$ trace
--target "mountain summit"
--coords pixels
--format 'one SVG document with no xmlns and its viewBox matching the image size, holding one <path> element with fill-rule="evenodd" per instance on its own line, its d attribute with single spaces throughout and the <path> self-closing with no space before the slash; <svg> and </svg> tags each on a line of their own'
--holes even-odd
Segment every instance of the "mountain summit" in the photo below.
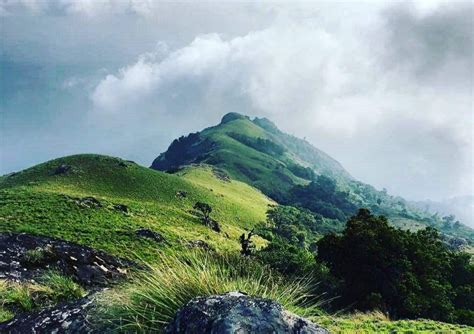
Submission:
<svg viewBox="0 0 474 334">
<path fill-rule="evenodd" d="M 315 175 L 327 175 L 339 181 L 348 181 L 353 179 L 340 163 L 306 141 L 287 134 L 279 130 L 274 123 L 265 118 L 256 118 L 252 120 L 247 116 L 237 113 L 229 113 L 224 116 L 219 124 L 199 132 L 180 137 L 172 142 L 167 151 L 159 155 L 153 162 L 151 168 L 164 171 L 173 171 L 183 166 L 195 163 L 204 163 L 216 166 L 225 170 L 234 178 L 251 184 L 273 197 L 278 197 L 278 193 L 287 191 L 295 184 L 304 184 L 310 182 Z"/>
</svg>

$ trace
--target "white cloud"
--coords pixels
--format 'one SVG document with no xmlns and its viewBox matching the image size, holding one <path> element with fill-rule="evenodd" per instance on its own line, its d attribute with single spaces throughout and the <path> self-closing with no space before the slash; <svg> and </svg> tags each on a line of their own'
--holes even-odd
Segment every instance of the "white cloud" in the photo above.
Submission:
<svg viewBox="0 0 474 334">
<path fill-rule="evenodd" d="M 115 74 L 110 74 L 99 83 L 91 97 L 97 114 L 106 113 L 127 118 L 140 119 L 141 115 L 175 115 L 175 121 L 187 117 L 211 118 L 230 110 L 257 115 L 266 115 L 280 123 L 287 130 L 310 139 L 327 150 L 336 154 L 355 175 L 380 187 L 387 186 L 395 192 L 416 197 L 424 197 L 428 189 L 436 197 L 457 193 L 468 193 L 472 191 L 466 178 L 471 178 L 472 128 L 466 125 L 471 119 L 472 98 L 469 84 L 455 76 L 451 77 L 451 82 L 458 80 L 461 87 L 445 87 L 441 84 L 444 74 L 452 71 L 453 57 L 438 59 L 430 70 L 430 78 L 442 78 L 438 80 L 417 81 L 415 72 L 429 54 L 412 49 L 416 54 L 393 57 L 384 50 L 390 37 L 386 22 L 394 23 L 382 16 L 365 21 L 337 24 L 319 14 L 303 18 L 292 15 L 279 15 L 275 22 L 267 28 L 231 38 L 215 34 L 199 35 L 188 45 L 158 57 L 152 57 L 153 53 L 141 56 L 137 62 L 121 69 Z M 430 7 L 418 20 L 411 15 L 409 23 L 430 29 L 430 15 L 440 15 Z M 419 182 L 419 190 L 413 187 L 413 181 Z M 408 167 L 411 174 L 403 177 Z M 445 164 L 448 158 L 454 165 Z M 411 38 L 424 38 L 419 34 Z M 368 155 L 363 157 L 355 152 Z"/>
</svg>

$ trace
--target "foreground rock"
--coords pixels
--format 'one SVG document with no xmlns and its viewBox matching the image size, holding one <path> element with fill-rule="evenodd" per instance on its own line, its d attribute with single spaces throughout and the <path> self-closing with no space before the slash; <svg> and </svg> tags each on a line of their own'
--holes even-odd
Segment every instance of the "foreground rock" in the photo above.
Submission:
<svg viewBox="0 0 474 334">
<path fill-rule="evenodd" d="M 169 325 L 165 332 L 169 334 L 184 333 L 188 334 L 201 333 L 231 334 L 238 333 L 244 334 L 251 333 L 259 333 L 263 334 L 270 333 L 315 334 L 325 334 L 329 332 L 325 329 L 303 318 L 284 310 L 279 304 L 271 300 L 247 296 L 237 292 L 231 292 L 226 294 L 195 298 L 185 306 L 179 310 L 174 319 Z"/>
<path fill-rule="evenodd" d="M 89 323 L 87 315 L 92 306 L 92 299 L 89 297 L 85 297 L 76 301 L 59 305 L 36 312 L 21 314 L 6 322 L 0 323 L 0 333 L 22 334 L 37 333 L 91 333 L 95 332 L 99 333 L 100 331 L 94 330 Z"/>
<path fill-rule="evenodd" d="M 126 268 L 133 266 L 132 263 L 91 248 L 66 241 L 23 233 L 0 233 L 0 278 L 18 280 L 34 279 L 44 271 L 50 269 L 56 269 L 65 275 L 73 277 L 81 286 L 94 288 L 106 286 L 117 281 L 125 276 Z"/>
</svg>

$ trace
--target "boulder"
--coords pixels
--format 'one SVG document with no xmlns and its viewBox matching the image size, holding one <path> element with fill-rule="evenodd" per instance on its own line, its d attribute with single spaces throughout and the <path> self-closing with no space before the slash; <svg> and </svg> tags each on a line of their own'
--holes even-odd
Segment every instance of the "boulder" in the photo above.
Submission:
<svg viewBox="0 0 474 334">
<path fill-rule="evenodd" d="M 91 196 L 82 198 L 76 200 L 76 203 L 80 206 L 86 208 L 100 208 L 102 207 L 102 203 L 98 200 L 95 198 Z"/>
<path fill-rule="evenodd" d="M 128 268 L 135 266 L 132 262 L 117 258 L 101 251 L 67 241 L 24 233 L 0 233 L 0 279 L 20 280 L 21 281 L 34 279 L 49 269 L 55 269 L 72 278 L 84 287 L 91 288 L 103 287 L 117 282 L 125 277 Z"/>
<path fill-rule="evenodd" d="M 120 211 L 124 213 L 128 213 L 129 212 L 129 208 L 126 205 L 122 204 L 116 204 L 112 207 L 116 210 Z"/>
<path fill-rule="evenodd" d="M 164 237 L 159 233 L 145 228 L 141 228 L 135 231 L 137 236 L 147 238 L 155 241 L 159 243 L 165 241 Z"/>
<path fill-rule="evenodd" d="M 283 309 L 281 305 L 274 301 L 256 297 L 251 297 L 238 292 L 230 292 L 226 294 L 195 298 L 178 311 L 175 317 L 167 327 L 165 332 L 169 334 L 188 333 L 214 333 L 218 334 L 235 333 L 259 333 L 263 334 L 268 333 L 316 334 L 329 334 L 327 330 L 309 321 Z"/>
<path fill-rule="evenodd" d="M 192 241 L 188 241 L 186 245 L 187 245 L 188 248 L 198 248 L 207 251 L 214 251 L 213 247 L 211 246 L 206 242 L 202 240 L 190 240 Z"/>
<path fill-rule="evenodd" d="M 62 304 L 49 308 L 34 312 L 20 314 L 9 320 L 0 324 L 0 333 L 22 334 L 51 333 L 96 333 L 102 332 L 94 330 L 90 325 L 87 314 L 92 306 L 92 297 L 85 297 L 76 301 Z"/>
</svg>

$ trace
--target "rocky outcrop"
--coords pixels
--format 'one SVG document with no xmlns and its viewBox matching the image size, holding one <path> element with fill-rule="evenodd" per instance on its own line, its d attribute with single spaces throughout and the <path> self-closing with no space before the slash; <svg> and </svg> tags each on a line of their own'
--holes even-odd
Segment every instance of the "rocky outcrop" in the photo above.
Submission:
<svg viewBox="0 0 474 334">
<path fill-rule="evenodd" d="M 160 243 L 165 241 L 165 239 L 160 233 L 153 231 L 149 229 L 144 228 L 140 228 L 135 232 L 137 236 L 150 239 L 156 241 L 154 242 Z"/>
<path fill-rule="evenodd" d="M 197 248 L 206 251 L 214 251 L 214 248 L 211 246 L 206 242 L 202 240 L 190 240 L 192 241 L 188 241 L 186 244 L 187 247 L 192 249 L 193 248 Z"/>
<path fill-rule="evenodd" d="M 37 333 L 79 333 L 83 334 L 96 332 L 99 333 L 103 331 L 94 330 L 88 320 L 87 313 L 92 307 L 92 301 L 91 297 L 85 297 L 76 301 L 62 304 L 36 312 L 21 314 L 6 322 L 0 323 L 0 333 L 22 334 Z"/>
<path fill-rule="evenodd" d="M 276 302 L 271 300 L 248 296 L 238 292 L 231 292 L 226 294 L 195 298 L 182 308 L 178 312 L 173 320 L 168 326 L 166 330 L 166 334 L 190 333 L 214 333 L 223 334 L 230 333 L 262 333 L 260 334 L 273 333 L 308 334 L 325 334 L 329 333 L 327 330 L 307 320 L 285 310 Z"/>
<path fill-rule="evenodd" d="M 107 254 L 107 253 L 66 241 L 23 233 L 0 233 L 0 278 L 18 280 L 25 280 L 34 278 L 40 275 L 44 270 L 55 269 L 72 278 L 82 286 L 95 288 L 106 286 L 117 281 L 125 275 L 127 268 L 135 265 L 130 262 Z"/>
</svg>

